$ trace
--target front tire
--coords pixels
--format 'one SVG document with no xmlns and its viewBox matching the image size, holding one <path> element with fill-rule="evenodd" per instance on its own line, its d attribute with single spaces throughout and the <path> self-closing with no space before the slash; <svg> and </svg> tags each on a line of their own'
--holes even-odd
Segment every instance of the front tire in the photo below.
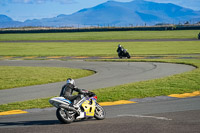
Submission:
<svg viewBox="0 0 200 133">
<path fill-rule="evenodd" d="M 56 115 L 59 121 L 62 123 L 68 124 L 74 121 L 75 119 L 75 118 L 74 114 L 70 114 L 69 111 L 66 110 L 62 108 L 58 108 L 56 112 Z"/>
<path fill-rule="evenodd" d="M 130 59 L 130 55 L 127 51 L 127 58 Z"/>
<path fill-rule="evenodd" d="M 98 103 L 96 106 L 94 117 L 98 120 L 103 120 L 104 119 L 106 114 L 104 108 L 103 110 L 103 106 L 102 108 Z"/>
</svg>

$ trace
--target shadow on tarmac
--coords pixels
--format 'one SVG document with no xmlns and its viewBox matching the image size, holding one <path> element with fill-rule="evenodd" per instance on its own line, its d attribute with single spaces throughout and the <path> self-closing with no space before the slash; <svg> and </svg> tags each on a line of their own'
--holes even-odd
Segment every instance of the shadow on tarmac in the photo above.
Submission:
<svg viewBox="0 0 200 133">
<path fill-rule="evenodd" d="M 9 126 L 9 127 L 12 126 L 26 126 L 41 125 L 49 125 L 62 124 L 57 120 L 40 120 L 38 121 L 26 121 L 12 122 L 0 122 L 0 126 L 6 126 L 4 127 Z"/>
<path fill-rule="evenodd" d="M 4 128 L 9 127 L 17 127 L 32 126 L 41 126 L 56 125 L 60 125 L 64 124 L 62 123 L 58 120 L 40 120 L 36 121 L 26 121 L 10 122 L 0 122 L 0 127 L 6 127 Z M 85 121 L 98 121 L 95 119 L 85 119 L 81 120 L 76 120 L 73 122 L 71 123 L 81 123 Z"/>
</svg>

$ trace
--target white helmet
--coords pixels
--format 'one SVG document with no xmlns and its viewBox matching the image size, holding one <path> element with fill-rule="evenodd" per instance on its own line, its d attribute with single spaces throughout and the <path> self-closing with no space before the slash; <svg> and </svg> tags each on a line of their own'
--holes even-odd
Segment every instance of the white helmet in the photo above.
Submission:
<svg viewBox="0 0 200 133">
<path fill-rule="evenodd" d="M 66 82 L 68 83 L 66 84 L 70 83 L 68 84 L 73 84 L 75 87 L 75 81 L 73 79 L 69 78 L 68 78 Z"/>
</svg>

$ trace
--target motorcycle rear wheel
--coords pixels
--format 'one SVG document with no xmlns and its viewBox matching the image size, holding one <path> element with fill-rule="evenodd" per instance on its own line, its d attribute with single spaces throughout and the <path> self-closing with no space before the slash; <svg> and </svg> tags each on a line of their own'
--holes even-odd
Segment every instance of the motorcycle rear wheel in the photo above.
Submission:
<svg viewBox="0 0 200 133">
<path fill-rule="evenodd" d="M 96 106 L 94 117 L 98 120 L 103 120 L 104 119 L 106 114 L 104 108 L 103 110 L 103 106 L 102 108 L 98 103 Z"/>
<path fill-rule="evenodd" d="M 74 115 L 69 113 L 70 112 L 62 108 L 58 108 L 56 112 L 56 115 L 59 121 L 62 123 L 68 124 L 74 121 L 75 120 L 75 116 Z"/>
</svg>

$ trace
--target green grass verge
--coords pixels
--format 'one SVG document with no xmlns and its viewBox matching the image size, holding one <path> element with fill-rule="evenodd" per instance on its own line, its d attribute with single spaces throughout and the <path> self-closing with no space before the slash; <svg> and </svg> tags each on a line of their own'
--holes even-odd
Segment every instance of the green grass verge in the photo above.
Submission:
<svg viewBox="0 0 200 133">
<path fill-rule="evenodd" d="M 117 42 L 98 42 L 76 43 L 56 43 L 50 42 L 52 43 L 0 43 L 0 56 L 117 56 L 117 54 L 116 50 L 119 43 Z M 121 44 L 127 49 L 131 55 L 140 55 L 140 54 L 144 55 L 148 55 L 155 54 L 153 55 L 168 54 L 193 54 L 200 53 L 199 48 L 200 50 L 200 41 L 174 41 L 170 42 L 124 42 L 119 44 Z"/>
<path fill-rule="evenodd" d="M 13 103 L 5 104 L 0 105 L 0 112 L 8 111 L 13 110 L 22 110 L 36 108 L 43 108 L 52 107 L 49 102 L 49 99 L 51 98 L 43 98 L 39 99 L 30 100 L 22 102 L 17 102 Z"/>
<path fill-rule="evenodd" d="M 0 90 L 3 89 L 13 88 L 18 87 L 34 85 L 50 83 L 62 81 L 64 81 L 69 77 L 76 79 L 77 78 L 84 77 L 90 75 L 94 73 L 93 71 L 84 70 L 71 68 L 67 68 L 49 67 L 26 67 L 6 66 L 0 66 Z"/>
<path fill-rule="evenodd" d="M 195 91 L 200 90 L 200 60 L 181 60 L 173 59 L 171 60 L 164 59 L 160 60 L 136 60 L 139 61 L 150 61 L 169 62 L 176 63 L 189 64 L 198 67 L 198 68 L 189 72 L 181 73 L 183 74 L 178 74 L 159 79 L 150 80 L 148 81 L 144 81 L 133 83 L 126 84 L 113 87 L 104 88 L 95 90 L 93 91 L 97 94 L 99 103 L 100 102 L 110 101 L 123 100 L 128 100 L 132 98 L 138 98 L 151 97 L 167 95 L 175 93 L 180 93 L 191 92 Z M 5 111 L 19 109 L 42 108 L 51 107 L 51 106 L 48 102 L 49 98 L 45 98 L 41 99 L 38 99 L 21 102 L 12 103 L 8 104 L 0 105 L 0 112 Z M 137 61 L 135 60 L 122 60 L 125 61 Z M 121 60 L 111 60 L 114 61 L 123 61 Z"/>
<path fill-rule="evenodd" d="M 197 36 L 199 32 L 199 30 L 176 30 L 174 31 L 114 31 L 106 32 L 108 31 L 102 32 L 81 32 L 61 33 L 37 33 L 17 34 L 1 34 L 0 37 L 0 41 L 22 40 L 106 40 L 125 39 L 162 39 L 187 38 L 197 38 Z"/>
</svg>

